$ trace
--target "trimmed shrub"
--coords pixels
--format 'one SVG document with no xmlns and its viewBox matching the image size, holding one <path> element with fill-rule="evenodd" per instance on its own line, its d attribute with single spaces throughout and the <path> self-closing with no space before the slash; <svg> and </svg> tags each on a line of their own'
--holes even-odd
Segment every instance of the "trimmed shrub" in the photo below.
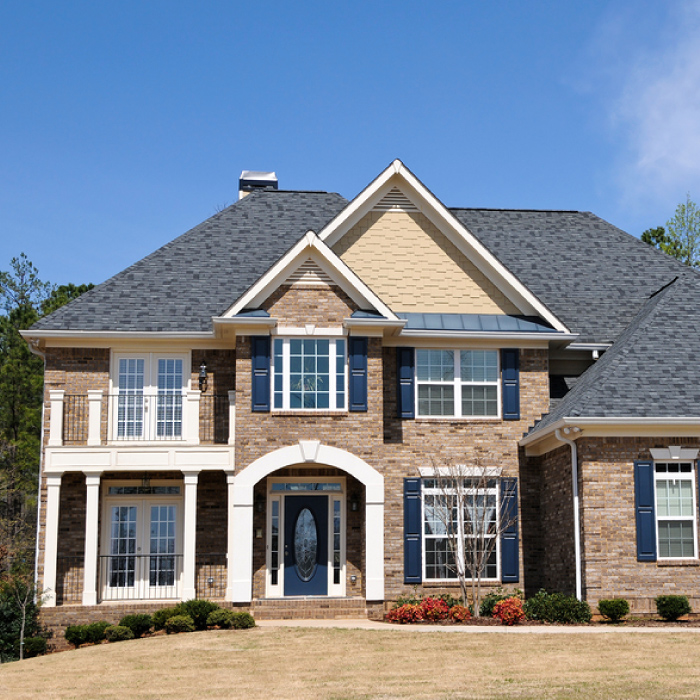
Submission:
<svg viewBox="0 0 700 700">
<path fill-rule="evenodd" d="M 495 603 L 493 610 L 493 617 L 500 619 L 503 624 L 511 626 L 520 622 L 525 619 L 525 615 L 522 602 L 519 597 L 511 597 Z"/>
<path fill-rule="evenodd" d="M 215 626 L 224 629 L 229 629 L 233 624 L 233 617 L 234 613 L 229 610 L 220 608 L 213 611 L 208 615 L 207 621 L 207 625 L 211 627 Z"/>
<path fill-rule="evenodd" d="M 30 658 L 45 654 L 47 649 L 47 640 L 43 637 L 38 636 L 34 637 L 25 638 L 24 643 L 24 658 Z"/>
<path fill-rule="evenodd" d="M 153 625 L 153 620 L 150 614 L 141 613 L 143 614 L 130 614 L 123 617 L 120 621 L 118 626 L 127 627 L 132 631 L 134 638 L 139 638 L 150 631 Z"/>
<path fill-rule="evenodd" d="M 192 599 L 176 605 L 177 615 L 186 615 L 192 618 L 196 630 L 205 630 L 207 627 L 207 620 L 210 613 L 220 608 L 217 604 L 207 600 L 199 599 Z"/>
<path fill-rule="evenodd" d="M 253 617 L 250 613 L 246 612 L 231 612 L 232 626 L 236 629 L 246 629 L 250 628 L 255 627 L 255 621 Z"/>
<path fill-rule="evenodd" d="M 160 630 L 165 628 L 165 625 L 168 619 L 179 614 L 177 607 L 170 607 L 161 609 L 153 613 L 152 618 L 153 626 L 155 630 Z"/>
<path fill-rule="evenodd" d="M 580 601 L 574 596 L 570 596 L 560 593 L 548 593 L 541 589 L 537 594 L 526 601 L 524 607 L 525 614 L 530 619 L 553 623 L 562 623 L 569 624 L 590 622 L 592 615 L 589 605 L 584 601 Z"/>
<path fill-rule="evenodd" d="M 135 635 L 133 631 L 129 626 L 121 625 L 111 625 L 105 629 L 105 638 L 110 642 L 116 642 L 130 640 L 135 638 Z"/>
<path fill-rule="evenodd" d="M 598 609 L 601 615 L 613 622 L 618 622 L 629 613 L 629 604 L 627 600 L 623 598 L 616 598 L 614 599 L 603 599 L 598 602 Z"/>
<path fill-rule="evenodd" d="M 87 642 L 85 625 L 73 625 L 67 627 L 64 633 L 65 640 L 76 648 Z"/>
<path fill-rule="evenodd" d="M 455 605 L 450 608 L 449 613 L 449 618 L 454 622 L 459 623 L 469 621 L 471 618 L 471 612 L 468 607 L 460 605 Z"/>
<path fill-rule="evenodd" d="M 424 620 L 434 622 L 447 619 L 449 614 L 449 609 L 448 605 L 444 599 L 438 598 L 426 597 L 421 601 L 420 606 Z"/>
<path fill-rule="evenodd" d="M 691 608 L 687 596 L 683 595 L 662 595 L 655 598 L 658 614 L 666 621 L 674 621 L 682 616 L 691 613 Z"/>
<path fill-rule="evenodd" d="M 169 634 L 191 632 L 195 631 L 195 625 L 191 616 L 179 614 L 171 617 L 165 622 L 165 629 L 168 635 Z"/>
<path fill-rule="evenodd" d="M 386 614 L 385 619 L 388 621 L 403 624 L 418 622 L 423 620 L 423 612 L 421 606 L 408 603 L 396 608 L 394 608 Z"/>
<path fill-rule="evenodd" d="M 86 640 L 88 643 L 97 644 L 101 642 L 105 639 L 105 629 L 113 624 L 106 621 L 99 621 L 97 622 L 91 623 L 85 626 L 86 630 Z"/>
</svg>

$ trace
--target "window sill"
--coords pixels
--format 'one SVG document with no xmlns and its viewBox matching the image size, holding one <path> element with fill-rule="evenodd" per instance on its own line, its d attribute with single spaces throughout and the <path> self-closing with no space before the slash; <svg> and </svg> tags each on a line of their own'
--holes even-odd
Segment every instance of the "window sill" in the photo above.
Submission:
<svg viewBox="0 0 700 700">
<path fill-rule="evenodd" d="M 302 416 L 306 417 L 313 416 L 338 416 L 349 415 L 349 411 L 343 409 L 339 410 L 323 409 L 274 409 L 270 411 L 270 415 L 283 416 Z"/>
<path fill-rule="evenodd" d="M 700 560 L 696 559 L 668 559 L 664 560 L 657 560 L 657 567 L 696 567 L 700 566 Z"/>
<path fill-rule="evenodd" d="M 462 423 L 467 422 L 473 423 L 478 422 L 490 423 L 499 422 L 506 422 L 499 416 L 421 416 L 417 415 L 414 420 L 424 422 L 458 422 Z"/>
</svg>

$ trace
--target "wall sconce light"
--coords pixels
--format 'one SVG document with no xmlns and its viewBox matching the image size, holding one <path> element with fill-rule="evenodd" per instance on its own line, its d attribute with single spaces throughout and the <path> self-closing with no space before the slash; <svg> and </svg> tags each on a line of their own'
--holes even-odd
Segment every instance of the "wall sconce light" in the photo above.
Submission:
<svg viewBox="0 0 700 700">
<path fill-rule="evenodd" d="M 263 529 L 261 528 L 256 528 L 256 539 L 262 539 L 263 535 Z"/>
<path fill-rule="evenodd" d="M 199 390 L 204 393 L 207 389 L 207 382 L 208 384 L 207 375 L 207 367 L 204 360 L 200 366 L 199 375 Z"/>
<path fill-rule="evenodd" d="M 146 473 L 145 472 L 142 478 L 141 486 L 145 489 L 150 489 L 150 479 L 148 474 Z"/>
<path fill-rule="evenodd" d="M 258 494 L 255 498 L 255 508 L 257 512 L 262 513 L 264 510 L 265 505 L 265 501 L 263 497 L 259 495 Z"/>
<path fill-rule="evenodd" d="M 359 510 L 359 500 L 357 495 L 354 493 L 351 497 L 351 511 L 355 512 Z"/>
</svg>

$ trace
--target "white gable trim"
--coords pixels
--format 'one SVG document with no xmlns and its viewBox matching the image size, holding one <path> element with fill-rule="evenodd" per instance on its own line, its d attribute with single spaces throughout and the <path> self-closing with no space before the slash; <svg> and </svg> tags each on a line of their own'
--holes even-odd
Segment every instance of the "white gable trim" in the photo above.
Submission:
<svg viewBox="0 0 700 700">
<path fill-rule="evenodd" d="M 228 319 L 248 308 L 258 308 L 278 287 L 282 285 L 309 259 L 313 260 L 333 282 L 338 285 L 361 309 L 373 309 L 386 318 L 394 321 L 399 320 L 393 313 L 360 279 L 313 231 L 309 231 L 243 295 L 221 316 Z"/>
<path fill-rule="evenodd" d="M 425 216 L 520 310 L 525 315 L 536 315 L 548 321 L 556 330 L 566 333 L 570 332 L 563 322 L 558 318 L 508 270 L 483 245 L 401 162 L 398 158 L 372 182 L 334 219 L 319 233 L 319 238 L 331 247 L 382 200 L 394 187 L 398 187 L 418 209 Z"/>
</svg>

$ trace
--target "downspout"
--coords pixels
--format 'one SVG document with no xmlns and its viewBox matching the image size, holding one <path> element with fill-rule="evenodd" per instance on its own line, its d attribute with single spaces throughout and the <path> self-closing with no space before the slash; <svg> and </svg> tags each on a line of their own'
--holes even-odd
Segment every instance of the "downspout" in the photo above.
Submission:
<svg viewBox="0 0 700 700">
<path fill-rule="evenodd" d="M 38 568 L 39 548 L 41 525 L 41 483 L 43 475 L 44 443 L 45 400 L 43 396 L 45 389 L 46 354 L 38 349 L 38 341 L 34 340 L 29 340 L 28 345 L 31 352 L 41 358 L 44 364 L 44 371 L 43 380 L 41 426 L 40 445 L 39 468 L 37 502 L 37 527 L 35 549 L 34 582 L 35 586 L 34 601 L 36 604 L 41 597 L 41 593 L 38 589 Z"/>
<path fill-rule="evenodd" d="M 582 600 L 582 577 L 581 554 L 580 529 L 581 529 L 580 518 L 578 478 L 578 465 L 577 446 L 575 441 L 561 435 L 560 429 L 555 429 L 555 436 L 559 441 L 569 445 L 571 449 L 572 494 L 573 496 L 574 530 L 575 568 L 576 592 L 576 596 L 578 600 Z M 564 428 L 565 433 L 573 432 L 580 433 L 580 427 Z"/>
</svg>

